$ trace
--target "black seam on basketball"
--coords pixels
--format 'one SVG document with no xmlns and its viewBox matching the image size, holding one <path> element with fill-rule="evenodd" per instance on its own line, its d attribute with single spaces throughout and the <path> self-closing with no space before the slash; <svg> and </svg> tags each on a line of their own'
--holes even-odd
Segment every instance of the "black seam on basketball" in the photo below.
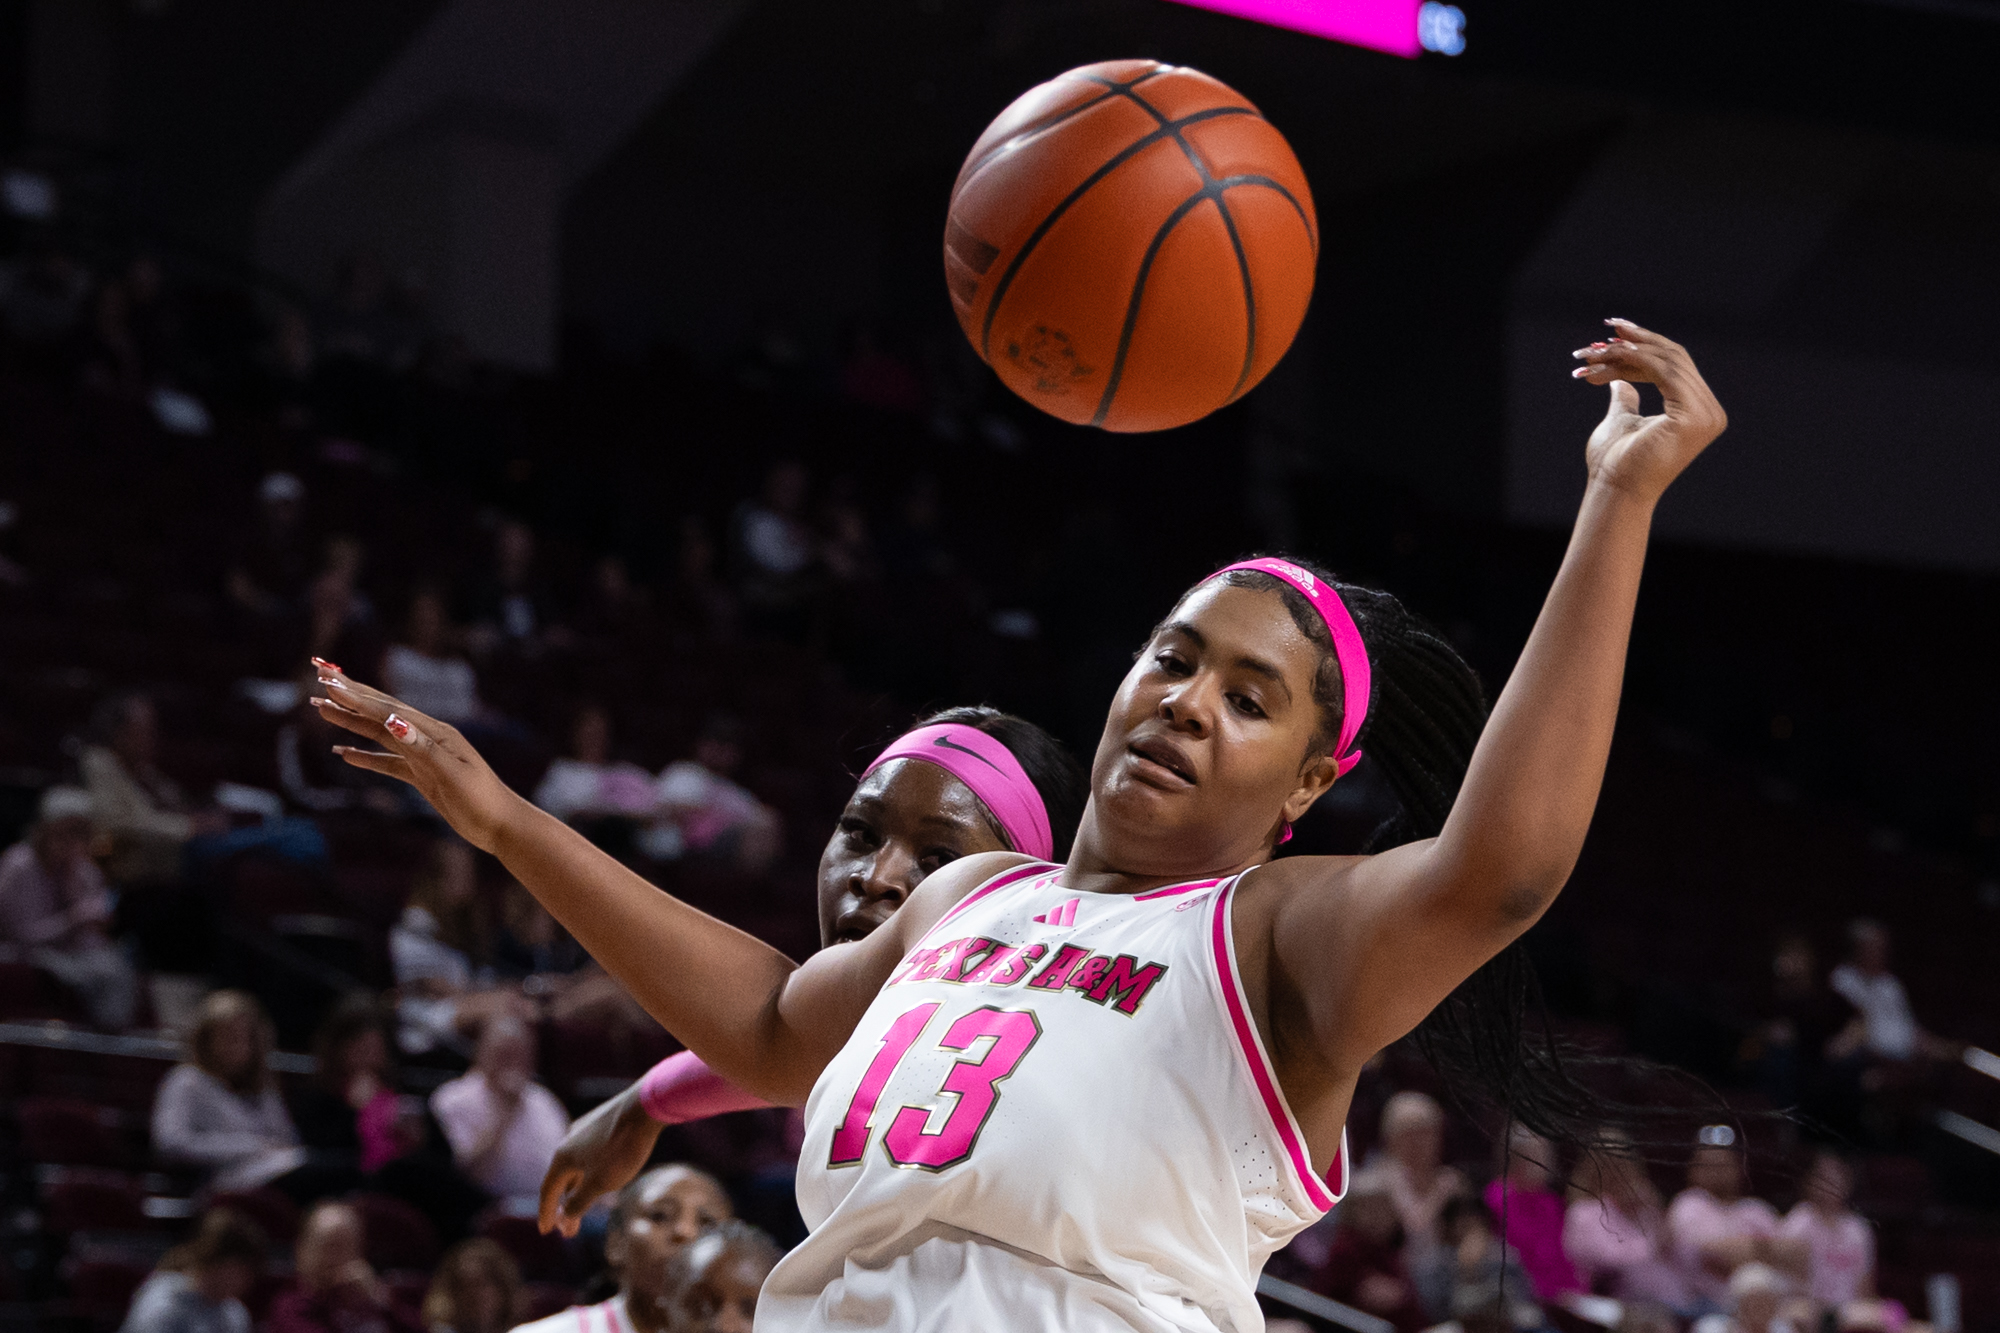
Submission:
<svg viewBox="0 0 2000 1333">
<path fill-rule="evenodd" d="M 1185 125 L 1229 115 L 1255 114 L 1247 107 L 1219 107 L 1193 113 L 1141 137 L 1102 165 L 1051 210 L 1030 234 L 1010 261 L 990 298 L 981 329 L 980 352 L 983 359 L 990 359 L 991 330 L 1003 301 L 1021 267 L 1053 226 L 1084 194 L 1121 165 Z"/>
<path fill-rule="evenodd" d="M 1247 174 L 1222 179 L 1217 183 L 1222 190 L 1241 185 L 1268 188 L 1280 193 L 1298 214 L 1316 258 L 1317 252 L 1317 236 L 1315 227 L 1302 204 L 1284 184 L 1272 178 L 1259 174 Z"/>
<path fill-rule="evenodd" d="M 1154 118 L 1157 123 L 1163 126 L 1169 125 L 1172 119 L 1146 100 L 1130 90 L 1129 86 L 1119 88 L 1117 92 L 1128 100 L 1136 104 Z"/>
<path fill-rule="evenodd" d="M 1175 226 L 1203 201 L 1214 197 L 1209 187 L 1204 187 L 1178 205 L 1156 232 L 1143 258 L 1128 301 L 1128 308 L 1105 390 L 1090 425 L 1100 427 L 1107 418 L 1122 377 L 1122 372 L 1135 330 L 1143 293 L 1151 267 L 1159 251 Z"/>
<path fill-rule="evenodd" d="M 1257 311 L 1252 278 L 1245 248 L 1226 201 L 1224 189 L 1217 189 L 1214 198 L 1236 256 L 1243 285 L 1246 307 L 1246 342 L 1243 365 L 1238 379 L 1224 402 L 1233 402 L 1243 391 L 1254 363 L 1256 343 L 1256 319 Z"/>
</svg>

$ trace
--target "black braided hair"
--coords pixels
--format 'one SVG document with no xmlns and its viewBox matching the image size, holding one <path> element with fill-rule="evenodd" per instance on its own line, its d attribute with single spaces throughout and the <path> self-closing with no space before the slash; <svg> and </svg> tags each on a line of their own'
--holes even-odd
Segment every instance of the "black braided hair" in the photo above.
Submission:
<svg viewBox="0 0 2000 1333">
<path fill-rule="evenodd" d="M 913 724 L 912 729 L 933 725 L 952 724 L 968 726 L 992 736 L 1013 754 L 1042 798 L 1051 828 L 1054 860 L 1061 863 L 1068 858 L 1090 790 L 1087 772 L 1062 743 L 1031 721 L 987 706 L 960 706 L 939 711 Z M 995 823 L 994 832 L 1005 842 L 1005 833 Z"/>
<path fill-rule="evenodd" d="M 1459 1106 L 1482 1120 L 1496 1111 L 1505 1124 L 1520 1124 L 1562 1148 L 1591 1151 L 1615 1128 L 1633 1141 L 1663 1148 L 1681 1143 L 1693 1108 L 1671 1094 L 1639 1103 L 1612 1099 L 1580 1079 L 1701 1087 L 1693 1079 L 1643 1060 L 1587 1055 L 1557 1038 L 1551 1029 L 1532 961 L 1518 938 L 1473 973 L 1428 1014 L 1407 1039 L 1441 1079 Z M 1352 616 L 1366 647 L 1372 672 L 1369 711 L 1355 740 L 1398 799 L 1399 810 L 1379 825 L 1356 851 L 1377 852 L 1439 834 L 1452 807 L 1489 713 L 1479 677 L 1442 635 L 1387 592 L 1344 583 L 1311 561 L 1281 557 L 1333 585 Z M 1322 715 L 1310 754 L 1328 753 L 1340 733 L 1344 692 L 1330 632 L 1318 611 L 1296 589 L 1268 573 L 1238 569 L 1220 577 L 1226 585 L 1279 593 L 1297 628 L 1323 650 L 1312 690 Z M 1720 1102 L 1709 1092 L 1704 1101 L 1711 1113 Z"/>
</svg>

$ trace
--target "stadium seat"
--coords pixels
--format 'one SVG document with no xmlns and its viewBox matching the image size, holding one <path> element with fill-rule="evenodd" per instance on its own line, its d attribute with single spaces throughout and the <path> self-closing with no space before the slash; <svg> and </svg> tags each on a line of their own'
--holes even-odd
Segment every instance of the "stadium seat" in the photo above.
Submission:
<svg viewBox="0 0 2000 1333">
<path fill-rule="evenodd" d="M 88 1168 L 58 1168 L 46 1174 L 42 1187 L 43 1225 L 48 1232 L 61 1236 L 80 1231 L 142 1232 L 158 1229 L 158 1223 L 146 1215 L 144 1204 L 146 1194 L 138 1179 L 122 1173 Z"/>
<path fill-rule="evenodd" d="M 348 1200 L 361 1215 L 366 1239 L 366 1257 L 378 1270 L 407 1269 L 429 1270 L 438 1261 L 440 1248 L 436 1230 L 424 1215 L 408 1204 L 391 1196 L 361 1191 Z"/>
<path fill-rule="evenodd" d="M 523 1295 L 524 1310 L 523 1321 L 535 1321 L 563 1311 L 576 1303 L 577 1291 L 572 1287 L 557 1283 L 531 1281 L 525 1284 Z"/>
<path fill-rule="evenodd" d="M 490 1211 L 477 1223 L 477 1234 L 498 1244 L 515 1260 L 524 1279 L 531 1281 L 559 1283 L 575 1276 L 575 1266 L 571 1248 L 559 1234 L 543 1234 L 534 1218 Z"/>
<path fill-rule="evenodd" d="M 150 1275 L 150 1266 L 132 1259 L 103 1256 L 69 1260 L 63 1267 L 72 1302 L 77 1311 L 99 1329 L 114 1329 L 122 1322 L 134 1292 Z"/>
<path fill-rule="evenodd" d="M 39 1164 L 120 1168 L 133 1165 L 134 1151 L 122 1128 L 120 1114 L 115 1109 L 72 1098 L 23 1097 L 17 1108 L 22 1144 L 31 1159 Z"/>
<path fill-rule="evenodd" d="M 252 1190 L 216 1192 L 208 1200 L 209 1207 L 233 1210 L 256 1224 L 274 1246 L 289 1246 L 296 1240 L 302 1220 L 299 1207 L 287 1196 L 267 1186 Z"/>
</svg>

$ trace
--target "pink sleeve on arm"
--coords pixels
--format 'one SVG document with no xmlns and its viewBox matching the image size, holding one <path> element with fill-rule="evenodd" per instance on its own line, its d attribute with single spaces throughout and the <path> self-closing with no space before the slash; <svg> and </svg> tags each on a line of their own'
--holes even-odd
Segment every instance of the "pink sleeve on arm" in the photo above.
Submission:
<svg viewBox="0 0 2000 1333">
<path fill-rule="evenodd" d="M 716 1073 L 690 1051 L 679 1052 L 656 1065 L 640 1080 L 639 1099 L 648 1116 L 663 1124 L 679 1124 L 729 1112 L 767 1108 L 772 1104 L 742 1091 Z"/>
</svg>

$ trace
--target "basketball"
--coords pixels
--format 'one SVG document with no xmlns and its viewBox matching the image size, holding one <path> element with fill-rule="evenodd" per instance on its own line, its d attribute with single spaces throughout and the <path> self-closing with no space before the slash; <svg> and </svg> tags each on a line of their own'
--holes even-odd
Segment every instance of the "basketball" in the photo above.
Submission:
<svg viewBox="0 0 2000 1333">
<path fill-rule="evenodd" d="M 1164 430 L 1194 421 L 1246 394 L 1271 370 L 1295 337 L 1311 297 L 1318 241 L 1316 217 L 1304 174 L 1287 142 L 1245 97 L 1201 72 L 1140 59 L 1085 65 L 1032 89 L 1008 106 L 973 145 L 952 190 L 944 247 L 947 286 L 961 326 L 980 355 L 1020 397 L 1064 421 L 1124 432 Z"/>
</svg>

